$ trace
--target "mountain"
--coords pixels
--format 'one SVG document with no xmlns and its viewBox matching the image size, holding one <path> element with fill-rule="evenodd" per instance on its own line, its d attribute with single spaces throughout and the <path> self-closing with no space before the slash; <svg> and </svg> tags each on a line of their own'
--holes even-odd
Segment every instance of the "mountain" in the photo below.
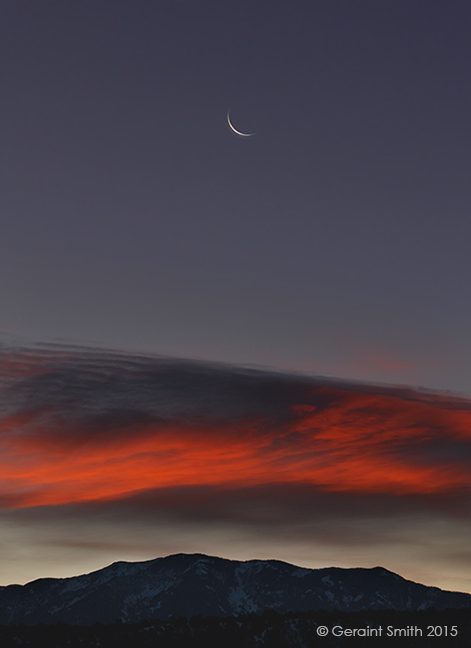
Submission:
<svg viewBox="0 0 471 648">
<path fill-rule="evenodd" d="M 11 585 L 0 588 L 0 624 L 38 624 L 65 623 L 79 625 L 114 622 L 120 619 L 125 623 L 135 623 L 152 618 L 190 617 L 198 615 L 223 617 L 253 612 L 259 614 L 268 609 L 282 613 L 324 609 L 351 612 L 365 610 L 415 610 L 457 608 L 471 608 L 471 595 L 445 591 L 409 581 L 381 567 L 346 569 L 337 568 L 307 569 L 276 560 L 253 560 L 241 562 L 198 554 L 178 554 L 138 563 L 118 562 L 92 573 L 66 579 L 39 579 L 23 586 Z"/>
</svg>

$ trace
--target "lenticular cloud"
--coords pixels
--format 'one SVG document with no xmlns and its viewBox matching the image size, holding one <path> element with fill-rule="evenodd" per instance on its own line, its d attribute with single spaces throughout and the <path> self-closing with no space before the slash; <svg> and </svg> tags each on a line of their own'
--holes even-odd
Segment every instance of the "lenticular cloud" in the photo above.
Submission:
<svg viewBox="0 0 471 648">
<path fill-rule="evenodd" d="M 328 494 L 455 497 L 469 492 L 471 445 L 471 404 L 466 400 L 401 388 L 337 382 L 310 377 L 213 364 L 75 348 L 4 350 L 2 354 L 1 392 L 1 500 L 5 508 L 138 500 L 159 503 L 170 490 L 183 489 L 187 494 L 217 489 L 225 493 L 263 492 L 265 498 L 274 492 L 308 492 Z"/>
</svg>

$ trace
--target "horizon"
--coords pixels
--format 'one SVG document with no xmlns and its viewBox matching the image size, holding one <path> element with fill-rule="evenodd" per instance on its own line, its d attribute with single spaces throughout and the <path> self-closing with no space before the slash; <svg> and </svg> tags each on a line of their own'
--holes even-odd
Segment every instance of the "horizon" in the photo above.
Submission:
<svg viewBox="0 0 471 648">
<path fill-rule="evenodd" d="M 85 573 L 75 574 L 70 576 L 52 577 L 42 577 L 23 583 L 11 583 L 7 585 L 0 585 L 0 589 L 12 585 L 25 586 L 40 580 L 67 580 L 91 575 L 119 564 L 133 565 L 134 564 L 149 563 L 170 558 L 182 556 L 189 557 L 197 557 L 220 560 L 230 562 L 244 563 L 255 562 L 279 563 L 311 571 L 324 571 L 329 570 L 350 571 L 361 570 L 367 571 L 382 570 L 400 578 L 407 582 L 434 588 L 436 586 L 424 584 L 407 578 L 396 572 L 392 571 L 381 565 L 377 565 L 373 567 L 340 567 L 333 565 L 319 568 L 305 567 L 302 565 L 274 558 L 260 559 L 262 558 L 253 558 L 240 560 L 233 558 L 229 558 L 219 555 L 210 555 L 202 553 L 196 553 L 181 552 L 174 554 L 170 554 L 144 560 L 118 560 L 99 568 Z M 441 588 L 437 588 L 444 592 L 467 594 L 471 596 L 471 592 L 467 592 L 456 590 L 449 590 Z"/>
</svg>

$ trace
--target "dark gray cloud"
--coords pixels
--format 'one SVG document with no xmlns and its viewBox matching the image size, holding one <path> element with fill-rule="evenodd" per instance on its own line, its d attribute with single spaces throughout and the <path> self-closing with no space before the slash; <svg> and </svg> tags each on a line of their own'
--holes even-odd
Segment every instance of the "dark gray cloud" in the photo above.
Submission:
<svg viewBox="0 0 471 648">
<path fill-rule="evenodd" d="M 0 403 L 3 414 L 32 414 L 58 420 L 69 429 L 79 425 L 81 433 L 106 431 L 161 421 L 184 421 L 188 424 L 234 421 L 248 417 L 259 417 L 282 423 L 295 417 L 289 407 L 301 403 L 308 404 L 320 410 L 342 402 L 348 392 L 394 397 L 406 401 L 421 402 L 451 410 L 461 409 L 471 411 L 471 402 L 453 396 L 395 386 L 375 385 L 243 367 L 154 356 L 136 355 L 85 348 L 52 346 L 33 349 L 4 349 L 0 351 L 2 362 Z M 371 402 L 369 406 L 371 416 L 384 411 L 384 404 Z"/>
<path fill-rule="evenodd" d="M 8 359 L 8 368 L 3 374 L 2 409 L 8 413 L 30 413 L 52 417 L 66 416 L 69 425 L 80 424 L 81 432 L 86 432 L 89 426 L 105 431 L 109 428 L 125 427 L 140 423 L 179 420 L 187 423 L 236 420 L 248 416 L 259 416 L 279 417 L 285 414 L 290 403 L 307 394 L 310 381 L 294 375 L 273 373 L 223 365 L 150 356 L 136 356 L 92 350 L 67 349 L 62 351 L 34 352 L 21 350 L 15 353 L 3 352 L 4 358 Z"/>
</svg>

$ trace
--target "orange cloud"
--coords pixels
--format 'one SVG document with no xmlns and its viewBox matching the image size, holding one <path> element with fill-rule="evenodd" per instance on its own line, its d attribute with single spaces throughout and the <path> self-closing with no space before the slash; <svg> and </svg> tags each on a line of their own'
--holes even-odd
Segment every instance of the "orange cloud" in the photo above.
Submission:
<svg viewBox="0 0 471 648">
<path fill-rule="evenodd" d="M 105 361 L 98 356 L 90 379 L 90 361 L 67 369 L 34 360 L 32 371 L 26 371 L 24 359 L 7 372 L 10 381 L 4 394 L 11 411 L 0 422 L 0 494 L 6 507 L 23 507 L 125 499 L 141 492 L 172 487 L 205 486 L 224 490 L 277 484 L 314 486 L 326 492 L 405 494 L 431 494 L 459 492 L 470 487 L 471 407 L 467 401 L 407 391 L 372 387 L 319 385 L 278 376 L 270 380 L 263 374 L 234 376 L 210 369 L 189 377 L 181 366 L 177 382 L 173 373 L 163 375 L 148 372 L 147 359 L 136 390 L 136 367 L 128 358 L 104 371 Z M 135 392 L 134 400 L 121 409 L 115 401 L 115 387 L 109 388 L 112 377 L 123 393 Z M 189 400 L 188 394 L 194 392 L 205 379 L 206 411 L 201 412 L 201 395 Z M 116 379 L 116 365 L 121 373 Z"/>
<path fill-rule="evenodd" d="M 32 435 L 14 434 L 29 424 L 18 418 L 3 422 L 9 433 L 2 432 L 1 489 L 4 494 L 17 496 L 16 505 L 29 506 L 73 503 L 86 501 L 119 499 L 140 491 L 177 486 L 213 486 L 219 488 L 247 487 L 273 483 L 312 484 L 326 490 L 341 491 L 399 493 L 438 493 L 461 488 L 469 483 L 469 472 L 454 461 L 446 461 L 437 456 L 424 460 L 420 453 L 410 455 L 406 447 L 437 440 L 443 443 L 444 432 L 447 442 L 464 439 L 470 442 L 471 413 L 466 411 L 449 411 L 424 403 L 403 401 L 399 398 L 351 393 L 340 403 L 320 411 L 309 405 L 293 405 L 296 419 L 282 426 L 267 423 L 210 429 L 168 425 L 167 429 L 134 429 L 124 438 L 109 439 L 105 442 L 73 445 L 41 430 Z"/>
</svg>

